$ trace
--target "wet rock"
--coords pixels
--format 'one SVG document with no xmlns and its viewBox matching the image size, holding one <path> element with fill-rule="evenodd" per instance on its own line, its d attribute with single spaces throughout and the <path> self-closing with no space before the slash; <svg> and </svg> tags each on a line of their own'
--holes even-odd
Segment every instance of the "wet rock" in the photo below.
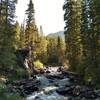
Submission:
<svg viewBox="0 0 100 100">
<path fill-rule="evenodd" d="M 100 89 L 94 91 L 97 96 L 100 97 Z"/>
<path fill-rule="evenodd" d="M 40 74 L 40 70 L 35 68 L 34 69 L 33 71 L 35 75 Z"/>
<path fill-rule="evenodd" d="M 49 86 L 44 88 L 44 93 L 46 94 L 50 94 L 54 92 L 54 91 L 58 89 L 58 87 L 53 86 Z"/>
<path fill-rule="evenodd" d="M 45 70 L 44 69 L 40 69 L 40 74 L 44 74 L 45 72 Z"/>
<path fill-rule="evenodd" d="M 76 85 L 73 91 L 73 95 L 75 96 L 79 96 L 81 92 L 81 88 L 78 84 L 77 87 Z"/>
<path fill-rule="evenodd" d="M 58 79 L 63 79 L 65 77 L 63 75 L 59 74 L 54 74 L 56 75 L 52 74 L 50 76 L 50 74 L 46 76 L 48 79 L 53 79 L 51 80 Z"/>
<path fill-rule="evenodd" d="M 48 79 L 44 76 L 40 77 L 37 77 L 41 84 L 41 85 L 38 86 L 41 88 L 47 87 L 50 83 Z"/>
<path fill-rule="evenodd" d="M 25 84 L 23 87 L 23 89 L 25 92 L 25 93 L 29 94 L 35 91 L 38 91 L 39 90 L 38 86 L 40 85 L 40 81 L 33 81 L 33 82 Z"/>
<path fill-rule="evenodd" d="M 98 97 L 94 100 L 100 100 L 100 97 Z"/>
<path fill-rule="evenodd" d="M 94 93 L 92 92 L 94 91 L 88 91 L 82 94 L 84 95 L 81 95 L 87 99 L 95 99 L 96 98 Z"/>
<path fill-rule="evenodd" d="M 56 92 L 60 94 L 60 95 L 64 95 L 71 94 L 72 96 L 73 90 L 74 87 L 72 85 L 71 87 L 63 88 L 65 87 L 57 89 Z"/>
<path fill-rule="evenodd" d="M 46 70 L 46 73 L 50 73 L 50 71 L 48 70 Z"/>
<path fill-rule="evenodd" d="M 63 79 L 55 82 L 57 83 L 59 87 L 63 87 L 70 86 L 72 84 L 70 83 L 68 78 L 65 78 Z"/>
<path fill-rule="evenodd" d="M 36 91 L 39 91 L 39 88 L 35 86 L 31 86 L 29 87 L 25 87 L 24 90 L 25 94 L 27 94 L 27 95 L 32 93 Z"/>
<path fill-rule="evenodd" d="M 57 72 L 62 72 L 62 66 L 60 66 L 57 70 Z"/>
<path fill-rule="evenodd" d="M 39 89 L 40 81 L 32 79 L 22 79 L 24 80 L 20 80 L 13 83 L 9 85 L 9 90 L 10 88 L 11 92 L 15 92 L 13 93 L 19 92 L 20 95 L 25 96 L 34 92 L 34 91 L 38 91 Z"/>
<path fill-rule="evenodd" d="M 90 88 L 83 86 L 82 88 L 81 86 L 80 93 L 80 97 L 86 97 L 84 98 L 89 99 L 94 100 L 96 97 L 94 90 L 93 90 Z"/>
<path fill-rule="evenodd" d="M 64 72 L 63 74 L 63 72 L 61 73 L 65 76 L 66 75 L 68 79 L 69 77 L 70 81 L 70 82 L 75 83 L 82 83 L 83 82 L 82 78 L 83 79 L 81 75 L 79 75 L 76 73 L 68 71 Z"/>
<path fill-rule="evenodd" d="M 41 100 L 40 97 L 36 96 L 35 99 L 36 100 Z"/>
</svg>

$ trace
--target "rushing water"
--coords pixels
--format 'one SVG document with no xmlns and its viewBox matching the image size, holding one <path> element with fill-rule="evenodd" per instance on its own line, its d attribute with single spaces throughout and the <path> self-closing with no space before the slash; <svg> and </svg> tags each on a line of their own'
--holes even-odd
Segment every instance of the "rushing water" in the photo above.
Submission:
<svg viewBox="0 0 100 100">
<path fill-rule="evenodd" d="M 60 80 L 59 79 L 53 80 L 52 81 L 49 79 L 44 76 L 46 75 L 40 75 L 42 76 L 37 76 L 37 79 L 40 80 L 41 84 L 40 87 L 39 85 L 40 91 L 39 92 L 35 92 L 27 97 L 26 100 L 68 100 L 68 97 L 65 97 L 58 94 L 55 90 L 59 88 L 60 85 L 61 86 L 65 85 L 66 82 L 70 83 L 69 82 L 68 78 L 67 78 Z M 56 67 L 54 68 L 49 69 L 51 70 L 51 73 L 49 74 L 53 74 L 52 75 L 56 73 L 57 75 L 57 68 Z M 57 84 L 58 86 L 56 86 Z"/>
<path fill-rule="evenodd" d="M 26 98 L 26 100 L 100 100 L 100 90 L 99 90 L 95 93 L 98 94 L 97 98 L 95 99 L 89 99 L 85 97 L 90 95 L 91 98 L 92 94 L 87 95 L 86 93 L 85 96 L 79 97 L 81 96 L 73 96 L 71 93 L 69 97 L 69 95 L 64 96 L 66 95 L 61 95 L 56 92 L 56 90 L 58 90 L 62 88 L 63 88 L 65 89 L 67 85 L 68 87 L 68 88 L 72 86 L 73 86 L 71 81 L 70 80 L 67 75 L 62 78 L 54 77 L 55 75 L 59 75 L 58 76 L 62 74 L 59 72 L 57 72 L 57 68 L 59 67 L 53 67 L 55 68 L 50 68 L 50 71 L 51 73 L 44 75 L 46 74 L 42 75 L 38 75 L 37 78 L 37 80 L 39 80 L 41 84 L 41 85 L 37 87 L 39 87 L 39 91 L 33 92 L 30 96 L 29 94 Z M 50 77 L 47 77 L 48 74 Z M 87 88 L 83 88 L 83 90 L 85 89 Z M 91 90 L 90 92 L 92 92 Z"/>
</svg>

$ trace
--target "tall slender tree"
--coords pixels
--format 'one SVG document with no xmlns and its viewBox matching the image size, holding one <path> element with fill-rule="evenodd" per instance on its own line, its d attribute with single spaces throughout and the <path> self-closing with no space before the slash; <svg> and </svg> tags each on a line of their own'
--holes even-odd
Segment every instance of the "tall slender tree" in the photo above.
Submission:
<svg viewBox="0 0 100 100">
<path fill-rule="evenodd" d="M 21 25 L 20 32 L 20 41 L 19 39 L 20 44 L 19 48 L 24 48 L 25 46 L 25 36 L 24 27 L 25 26 Z"/>
<path fill-rule="evenodd" d="M 89 11 L 89 1 L 87 0 L 82 0 L 82 12 L 81 25 L 81 36 L 82 50 L 83 55 L 82 58 L 82 64 L 83 70 L 82 68 L 83 72 L 82 74 L 85 76 L 85 73 L 88 67 L 87 68 L 88 62 L 87 58 L 89 53 L 88 45 L 89 41 L 89 37 L 88 37 L 90 25 L 88 24 L 90 24 Z"/>
<path fill-rule="evenodd" d="M 28 7 L 28 9 L 26 11 L 27 18 L 26 21 L 26 27 L 25 34 L 26 40 L 25 38 L 26 45 L 30 44 L 30 42 L 34 43 L 34 42 L 37 38 L 38 34 L 38 30 L 36 25 L 35 22 L 34 13 L 35 15 L 34 9 L 34 5 L 32 1 L 33 0 L 30 0 Z"/>
<path fill-rule="evenodd" d="M 15 48 L 18 49 L 20 44 L 19 41 L 20 43 L 20 26 L 18 22 L 19 21 L 16 21 L 15 26 L 15 41 L 16 39 L 15 44 Z"/>
<path fill-rule="evenodd" d="M 89 80 L 95 83 L 99 83 L 98 82 L 100 83 L 100 81 L 97 80 L 100 80 L 100 74 L 99 76 L 100 68 L 100 61 L 99 63 L 100 57 L 100 41 L 99 43 L 100 39 L 100 10 L 99 12 L 100 6 L 100 1 L 96 0 L 88 0 L 89 8 L 89 14 L 88 12 L 89 17 L 89 21 L 88 26 L 89 28 L 87 36 L 88 37 L 87 50 L 88 48 L 87 52 L 88 51 L 87 55 L 89 56 L 86 57 L 87 59 L 86 58 L 87 62 L 87 66 L 88 64 L 86 72 L 87 79 L 91 79 Z"/>
<path fill-rule="evenodd" d="M 65 11 L 64 18 L 66 26 L 65 27 L 65 37 L 67 57 L 69 60 L 71 66 L 70 69 L 72 70 L 80 73 L 80 70 L 79 69 L 81 68 L 80 63 L 81 63 L 82 49 L 80 34 L 81 24 L 81 11 L 82 13 L 81 4 L 81 0 L 76 0 L 78 1 L 74 0 L 65 0 L 65 4 L 64 4 L 63 8 Z"/>
<path fill-rule="evenodd" d="M 57 41 L 57 52 L 58 60 L 58 64 L 62 65 L 63 63 L 63 61 L 65 57 L 64 54 L 65 56 L 65 45 L 63 40 L 58 36 Z"/>
<path fill-rule="evenodd" d="M 41 25 L 40 28 L 40 35 L 42 38 L 44 34 L 43 33 L 43 29 Z"/>
<path fill-rule="evenodd" d="M 82 21 L 81 30 L 81 34 L 83 49 L 83 59 L 84 73 L 84 77 L 87 83 L 88 82 L 99 83 L 95 81 L 97 81 L 100 80 L 100 78 L 99 74 L 96 74 L 100 72 L 99 59 L 100 61 L 100 45 L 99 40 L 100 42 L 100 37 L 99 33 L 100 31 L 100 27 L 98 27 L 100 22 L 99 23 L 100 13 L 99 14 L 98 10 L 100 7 L 99 3 L 100 3 L 100 2 L 95 1 L 97 0 L 83 0 L 82 7 L 83 8 L 82 13 Z"/>
<path fill-rule="evenodd" d="M 0 43 L 0 65 L 8 67 L 7 66 L 13 65 L 15 56 L 14 55 L 14 43 L 15 39 L 14 38 L 15 34 L 14 29 L 14 23 L 12 22 L 14 22 L 13 18 L 14 20 L 15 8 L 15 1 L 13 0 L 4 0 L 0 3 L 2 3 L 1 6 L 2 10 L 1 8 L 1 13 L 0 17 L 2 18 L 2 24 L 1 31 L 2 29 L 0 39 L 1 40 Z"/>
<path fill-rule="evenodd" d="M 69 59 L 71 67 L 71 71 L 72 70 L 76 72 L 82 72 L 80 73 L 84 74 L 84 78 L 86 81 L 87 82 L 92 82 L 98 84 L 100 84 L 100 74 L 99 76 L 100 68 L 100 33 L 100 10 L 99 12 L 100 6 L 100 1 L 96 0 L 78 0 L 80 1 L 72 0 L 66 0 L 64 6 L 65 13 L 64 17 L 66 25 L 65 30 L 65 38 L 67 50 L 66 53 Z M 78 67 L 78 65 L 79 64 L 83 67 Z M 79 62 L 79 57 L 82 60 L 80 61 Z M 76 66 L 73 66 L 74 65 Z"/>
</svg>

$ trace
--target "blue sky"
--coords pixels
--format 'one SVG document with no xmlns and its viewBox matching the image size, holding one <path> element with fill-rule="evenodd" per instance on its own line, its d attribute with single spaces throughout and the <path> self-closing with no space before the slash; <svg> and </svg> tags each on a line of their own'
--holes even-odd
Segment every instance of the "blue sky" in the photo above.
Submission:
<svg viewBox="0 0 100 100">
<path fill-rule="evenodd" d="M 53 33 L 58 31 L 62 31 L 64 28 L 64 24 L 65 26 L 63 19 L 64 12 L 62 8 L 63 4 L 64 4 L 64 0 L 33 0 L 35 12 L 35 17 L 37 26 L 40 27 L 38 26 L 42 25 L 45 36 L 46 35 L 49 33 Z M 25 16 L 25 10 L 27 9 L 27 5 L 29 2 L 29 0 L 18 0 L 18 2 L 16 12 L 17 17 L 18 15 L 17 19 L 20 23 L 24 21 L 23 20 Z"/>
</svg>

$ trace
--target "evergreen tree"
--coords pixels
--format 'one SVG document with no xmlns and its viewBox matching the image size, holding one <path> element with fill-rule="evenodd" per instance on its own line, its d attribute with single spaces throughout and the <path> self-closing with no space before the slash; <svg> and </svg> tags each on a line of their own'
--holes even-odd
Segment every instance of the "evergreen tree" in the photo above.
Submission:
<svg viewBox="0 0 100 100">
<path fill-rule="evenodd" d="M 64 58 L 65 52 L 65 45 L 63 40 L 58 36 L 57 41 L 57 52 L 58 60 L 58 64 L 62 65 L 63 61 L 65 57 Z"/>
<path fill-rule="evenodd" d="M 52 63 L 57 64 L 58 62 L 57 49 L 57 38 L 53 37 L 55 38 L 48 38 L 47 52 L 48 54 L 48 64 L 54 64 Z"/>
<path fill-rule="evenodd" d="M 90 9 L 91 9 L 90 13 L 90 17 L 92 21 L 91 22 L 91 29 L 92 31 L 90 32 L 94 32 L 90 35 L 92 35 L 92 40 L 93 44 L 91 44 L 92 51 L 91 51 L 93 62 L 92 60 L 93 66 L 94 79 L 92 79 L 96 81 L 94 82 L 100 84 L 100 73 L 99 75 L 100 71 L 100 1 L 98 0 L 90 0 Z"/>
<path fill-rule="evenodd" d="M 25 26 L 21 25 L 20 32 L 20 46 L 18 47 L 23 48 L 25 47 L 25 38 L 24 27 Z"/>
<path fill-rule="evenodd" d="M 19 41 L 20 43 L 20 26 L 18 22 L 16 22 L 15 25 L 15 34 L 16 32 L 15 37 L 15 41 L 16 39 L 15 44 L 15 48 L 18 49 L 20 44 Z"/>
<path fill-rule="evenodd" d="M 43 37 L 44 33 L 43 35 L 43 30 L 41 25 L 40 28 L 40 36 Z"/>
<path fill-rule="evenodd" d="M 65 35 L 66 49 L 66 53 L 67 57 L 69 60 L 71 66 L 70 68 L 71 70 L 76 72 L 81 73 L 80 70 L 81 72 L 80 68 L 81 70 L 81 61 L 82 63 L 81 59 L 82 53 L 82 48 L 80 35 L 81 23 L 81 11 L 82 13 L 81 9 L 82 11 L 81 6 L 81 0 L 76 0 L 78 1 L 72 0 L 65 0 L 65 4 L 64 4 L 63 8 L 65 11 L 64 18 L 66 26 L 65 27 Z"/>
<path fill-rule="evenodd" d="M 100 15 L 98 8 L 99 10 L 100 8 L 100 2 L 99 2 L 95 0 L 83 0 L 82 7 L 83 8 L 82 13 L 82 21 L 81 30 L 81 34 L 83 49 L 83 59 L 84 73 L 84 77 L 87 83 L 88 82 L 98 83 L 98 80 L 100 80 L 99 72 L 100 72 L 99 62 L 100 58 L 100 45 L 99 40 L 100 42 L 100 36 L 99 31 L 100 33 L 100 28 L 98 27 L 100 23 L 99 21 Z"/>
<path fill-rule="evenodd" d="M 0 20 L 2 23 L 1 30 L 0 41 L 1 39 L 0 44 L 0 65 L 5 67 L 12 66 L 14 63 L 15 56 L 14 55 L 14 44 L 15 38 L 14 40 L 15 35 L 13 22 L 14 22 L 13 18 L 14 20 L 15 8 L 15 1 L 11 0 L 4 0 L 0 3 L 2 3 L 1 6 L 2 10 L 1 8 L 1 13 L 0 18 L 1 16 L 2 21 Z"/>
<path fill-rule="evenodd" d="M 39 41 L 35 44 L 35 51 L 34 52 L 37 58 L 38 59 L 44 63 L 46 64 L 47 62 L 48 56 L 47 55 L 47 51 L 48 39 L 47 41 L 45 37 L 39 37 L 41 38 L 37 40 Z"/>
<path fill-rule="evenodd" d="M 26 11 L 27 19 L 26 20 L 26 24 L 25 37 L 25 41 L 26 43 L 24 44 L 29 45 L 31 41 L 33 44 L 34 42 L 34 40 L 35 42 L 38 36 L 38 30 L 36 25 L 35 24 L 35 23 L 34 12 L 35 14 L 34 10 L 34 6 L 32 0 L 30 0 L 28 7 L 28 9 Z"/>
<path fill-rule="evenodd" d="M 100 11 L 99 13 L 100 5 L 100 1 L 96 0 L 90 0 L 88 1 L 89 7 L 89 14 L 88 12 L 89 18 L 88 18 L 89 20 L 88 25 L 89 29 L 88 27 L 87 39 L 88 43 L 87 41 L 87 48 L 86 46 L 87 52 L 86 61 L 87 67 L 85 73 L 85 79 L 90 81 L 94 83 L 100 83 L 100 81 L 97 80 L 100 80 L 100 74 L 99 76 L 100 68 L 100 61 L 99 63 L 100 59 L 100 41 L 99 43 L 100 39 Z"/>
<path fill-rule="evenodd" d="M 83 61 L 82 64 L 83 70 L 82 68 L 83 72 L 82 74 L 85 76 L 85 72 L 87 68 L 88 63 L 86 62 L 88 62 L 87 58 L 89 53 L 88 47 L 89 43 L 88 45 L 89 41 L 88 35 L 89 33 L 89 26 L 90 28 L 89 21 L 90 23 L 89 18 L 90 20 L 89 15 L 89 4 L 88 0 L 83 0 L 82 3 L 82 12 L 81 25 L 81 35 L 82 49 L 82 54 L 83 52 L 82 61 Z"/>
<path fill-rule="evenodd" d="M 0 30 L 1 30 L 2 22 L 2 5 L 3 1 L 1 0 L 0 1 L 0 24 L 1 22 L 0 26 Z"/>
</svg>

